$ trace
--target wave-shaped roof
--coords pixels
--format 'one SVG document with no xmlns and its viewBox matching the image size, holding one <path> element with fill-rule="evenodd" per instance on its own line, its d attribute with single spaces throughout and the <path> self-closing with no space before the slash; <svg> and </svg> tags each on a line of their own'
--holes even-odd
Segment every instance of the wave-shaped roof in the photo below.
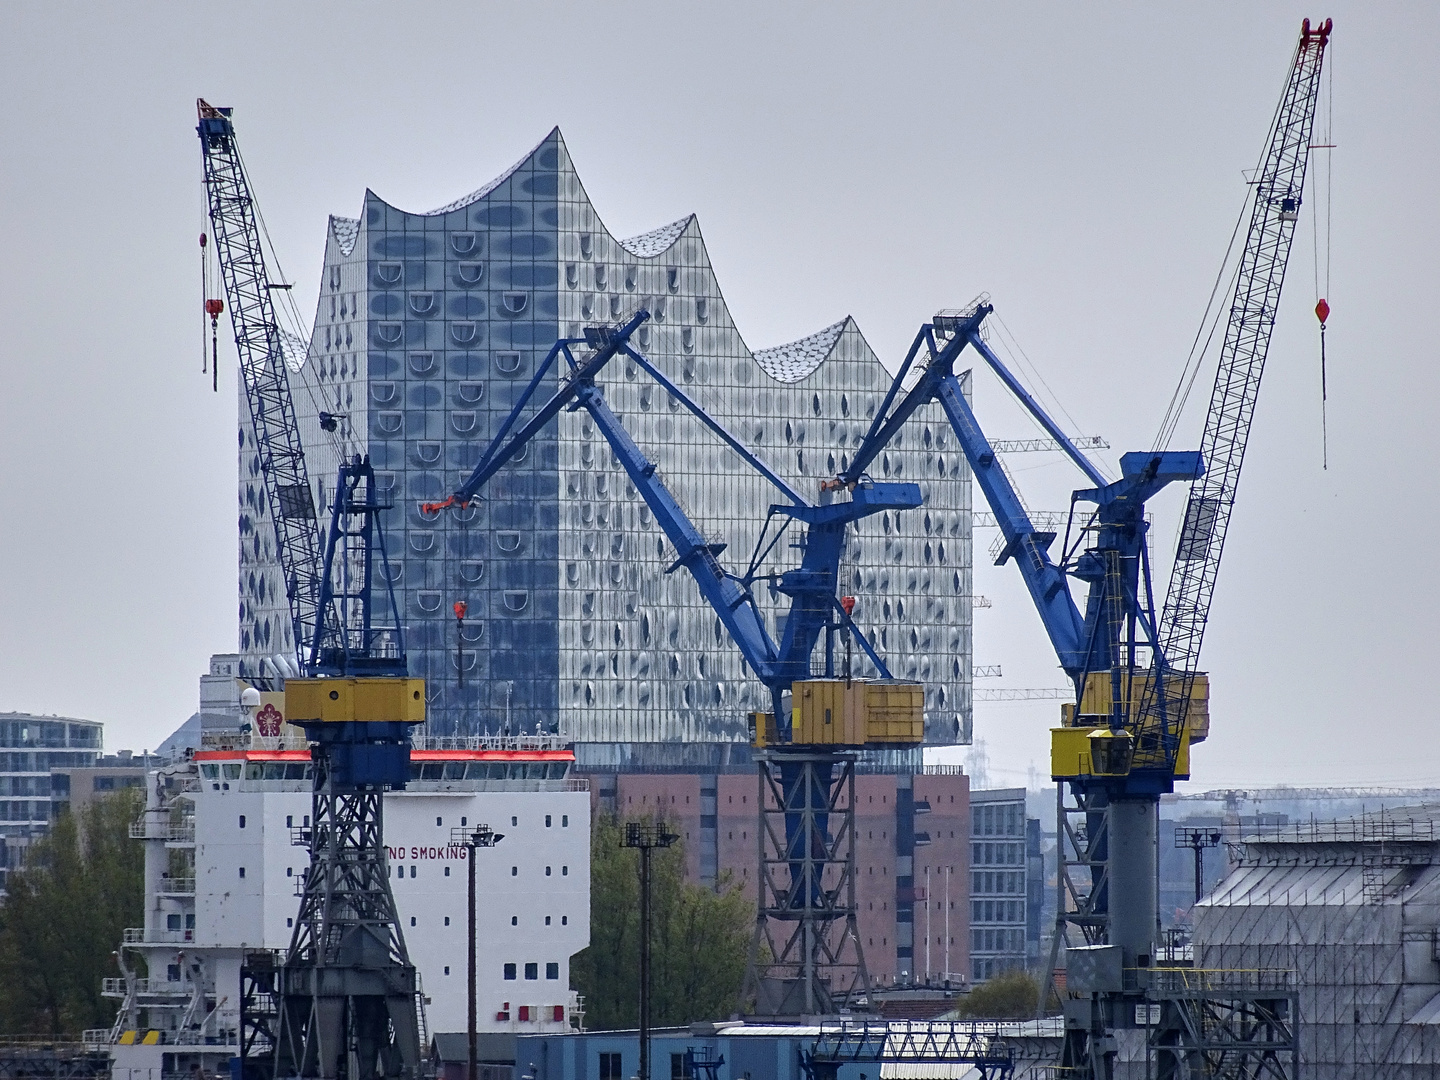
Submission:
<svg viewBox="0 0 1440 1080">
<path fill-rule="evenodd" d="M 830 354 L 851 320 L 849 316 L 829 327 L 787 344 L 752 352 L 754 360 L 775 380 L 784 383 L 798 382 L 813 373 Z"/>
<path fill-rule="evenodd" d="M 536 154 L 545 143 L 558 132 L 558 126 L 505 171 L 480 188 L 463 197 L 436 209 L 425 213 L 420 216 L 438 216 L 460 209 L 488 195 L 503 183 Z"/>
<path fill-rule="evenodd" d="M 358 237 L 360 222 L 358 218 L 349 218 L 330 215 L 330 228 L 344 256 L 348 257 L 352 252 Z"/>
<path fill-rule="evenodd" d="M 774 347 L 752 351 L 751 355 L 756 364 L 773 379 L 784 384 L 798 383 L 813 374 L 833 352 L 845 330 L 854 323 L 848 316 L 828 327 L 791 342 Z M 638 258 L 654 258 L 669 250 L 697 220 L 693 213 L 675 221 L 629 238 L 615 241 L 629 254 Z M 508 169 L 481 187 L 458 199 L 419 216 L 438 216 L 466 207 L 492 193 L 529 161 L 552 139 L 561 140 L 560 149 L 564 155 L 563 139 L 557 126 Z M 348 256 L 357 241 L 360 223 L 358 219 L 331 216 L 331 229 L 343 253 Z"/>
<path fill-rule="evenodd" d="M 674 222 L 619 242 L 624 249 L 637 257 L 650 258 L 662 253 L 674 244 L 694 218 L 693 213 Z"/>
</svg>

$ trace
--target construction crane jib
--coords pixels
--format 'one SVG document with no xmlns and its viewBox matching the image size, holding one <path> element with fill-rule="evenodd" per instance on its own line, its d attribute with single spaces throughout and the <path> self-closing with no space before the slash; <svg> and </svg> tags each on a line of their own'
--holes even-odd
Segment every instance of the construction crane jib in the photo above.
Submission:
<svg viewBox="0 0 1440 1080">
<path fill-rule="evenodd" d="M 208 214 L 233 325 L 241 378 L 256 442 L 267 509 L 275 531 L 276 554 L 283 576 L 292 617 L 291 638 L 298 669 L 305 665 L 304 648 L 314 639 L 322 608 L 322 585 L 316 510 L 294 408 L 285 358 L 285 335 L 277 319 L 266 268 L 255 201 L 236 141 L 230 109 L 213 107 L 202 99 L 197 104 Z"/>
</svg>

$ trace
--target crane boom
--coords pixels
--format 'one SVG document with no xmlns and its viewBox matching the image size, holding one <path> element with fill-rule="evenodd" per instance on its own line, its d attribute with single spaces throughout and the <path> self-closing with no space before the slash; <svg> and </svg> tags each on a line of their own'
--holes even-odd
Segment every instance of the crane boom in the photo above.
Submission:
<svg viewBox="0 0 1440 1080">
<path fill-rule="evenodd" d="M 1289 77 L 1274 119 L 1260 170 L 1255 179 L 1249 231 L 1241 257 L 1201 445 L 1205 473 L 1193 479 L 1176 552 L 1174 569 L 1162 611 L 1154 668 L 1182 675 L 1176 679 L 1151 679 L 1142 703 L 1137 736 L 1142 745 L 1162 731 L 1173 761 L 1174 724 L 1188 698 L 1198 661 L 1276 315 L 1302 197 L 1325 50 L 1333 23 L 1328 19 L 1312 29 L 1305 19 Z"/>
<path fill-rule="evenodd" d="M 322 589 L 316 510 L 307 472 L 285 361 L 283 332 L 277 320 L 263 254 L 254 197 L 237 148 L 229 108 L 215 108 L 202 99 L 197 104 L 208 213 L 235 334 L 241 379 L 255 436 L 267 506 L 275 531 L 277 556 L 285 582 L 292 622 L 292 642 L 298 666 L 305 667 L 305 646 L 314 639 L 321 615 Z"/>
</svg>

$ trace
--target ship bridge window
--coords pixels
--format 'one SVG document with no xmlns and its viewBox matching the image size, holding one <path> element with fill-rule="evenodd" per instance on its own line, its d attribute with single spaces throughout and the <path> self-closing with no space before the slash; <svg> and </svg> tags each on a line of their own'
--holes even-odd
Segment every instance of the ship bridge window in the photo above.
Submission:
<svg viewBox="0 0 1440 1080">
<path fill-rule="evenodd" d="M 241 773 L 241 763 L 227 763 L 222 766 L 224 778 L 228 780 L 236 780 L 240 779 Z"/>
<path fill-rule="evenodd" d="M 203 777 L 208 780 L 215 780 L 219 778 L 219 766 L 215 764 L 203 764 L 201 767 Z"/>
</svg>

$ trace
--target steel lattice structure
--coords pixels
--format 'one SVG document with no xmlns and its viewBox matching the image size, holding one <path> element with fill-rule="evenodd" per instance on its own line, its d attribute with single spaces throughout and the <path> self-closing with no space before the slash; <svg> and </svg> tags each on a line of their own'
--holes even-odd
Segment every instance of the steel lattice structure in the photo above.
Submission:
<svg viewBox="0 0 1440 1080">
<path fill-rule="evenodd" d="M 1247 240 L 1242 253 L 1200 449 L 1206 468 L 1192 483 L 1176 553 L 1175 569 L 1162 611 L 1154 663 L 1156 670 L 1179 673 L 1180 679 L 1153 682 L 1142 703 L 1136 739 L 1142 751 L 1162 738 L 1166 754 L 1173 760 L 1178 744 L 1176 728 L 1194 679 L 1276 315 L 1303 192 L 1323 62 L 1331 25 L 1328 20 L 1312 31 L 1306 19 L 1285 90 L 1273 122 L 1265 156 L 1255 180 Z"/>
<path fill-rule="evenodd" d="M 757 1013 L 798 1015 L 816 1010 L 815 1005 L 828 1005 L 824 1013 L 848 1007 L 870 987 L 858 931 L 855 889 L 855 765 L 858 755 L 815 747 L 795 747 L 757 752 L 759 817 L 758 844 L 759 887 L 756 925 L 745 982 L 747 994 L 755 994 Z"/>
<path fill-rule="evenodd" d="M 218 109 L 200 99 L 198 107 L 208 213 L 232 319 L 240 371 L 261 464 L 261 483 L 276 536 L 276 551 L 284 576 L 292 620 L 292 643 L 298 664 L 304 665 L 303 646 L 314 638 L 322 606 L 317 516 L 291 394 L 283 332 L 277 320 L 263 254 L 256 206 L 236 143 L 229 109 Z"/>
<path fill-rule="evenodd" d="M 356 790 L 337 782 L 329 744 L 314 744 L 315 774 L 312 827 L 296 831 L 296 839 L 309 847 L 311 860 L 300 888 L 301 903 L 287 957 L 276 975 L 279 1010 L 273 1028 L 273 1076 L 347 1076 L 350 1080 L 417 1075 L 420 1067 L 420 1026 L 417 972 L 409 960 L 390 885 L 384 845 L 382 789 Z"/>
<path fill-rule="evenodd" d="M 822 1025 L 813 1047 L 803 1055 L 802 1068 L 808 1080 L 836 1077 L 840 1066 L 849 1063 L 904 1064 L 915 1066 L 952 1064 L 972 1066 L 980 1080 L 1008 1080 L 1015 1068 L 1015 1051 L 1001 1036 L 999 1023 L 930 1021 L 848 1022 Z"/>
</svg>

